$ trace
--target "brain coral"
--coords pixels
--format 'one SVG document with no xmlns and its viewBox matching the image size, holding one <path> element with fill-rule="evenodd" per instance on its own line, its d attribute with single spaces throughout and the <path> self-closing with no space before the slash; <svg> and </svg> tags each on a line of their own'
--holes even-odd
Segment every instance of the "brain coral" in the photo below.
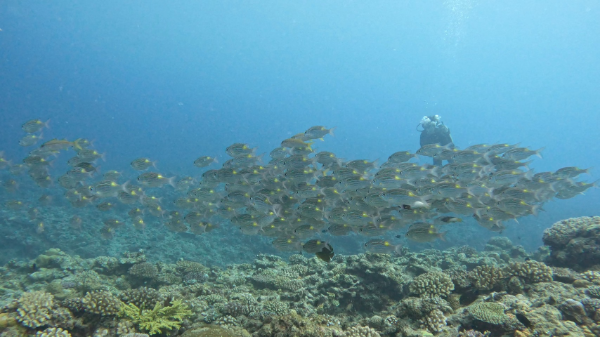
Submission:
<svg viewBox="0 0 600 337">
<path fill-rule="evenodd" d="M 497 284 L 505 277 L 503 271 L 499 268 L 492 266 L 486 265 L 478 266 L 469 273 L 469 277 L 472 283 L 477 289 L 488 290 L 493 288 Z"/>
<path fill-rule="evenodd" d="M 428 297 L 447 296 L 455 288 L 451 278 L 443 272 L 429 272 L 415 277 L 410 285 L 410 291 L 415 294 L 421 296 Z"/>
<path fill-rule="evenodd" d="M 116 315 L 119 311 L 120 307 L 122 303 L 116 296 L 109 292 L 105 291 L 98 291 L 94 292 L 88 292 L 82 300 L 82 304 L 85 311 L 99 315 L 106 316 Z"/>
<path fill-rule="evenodd" d="M 547 258 L 547 262 L 551 265 L 572 268 L 576 270 L 583 270 L 599 263 L 600 259 L 600 216 L 586 217 L 572 218 L 560 221 L 544 231 L 543 242 L 551 248 L 551 255 Z"/>
<path fill-rule="evenodd" d="M 511 263 L 507 269 L 507 274 L 512 276 L 516 276 L 524 280 L 529 283 L 549 282 L 552 281 L 552 276 L 553 274 L 552 269 L 543 263 L 531 260 L 524 262 Z"/>
<path fill-rule="evenodd" d="M 51 315 L 53 304 L 53 295 L 42 291 L 35 291 L 33 292 L 29 292 L 23 293 L 17 301 L 18 307 L 17 311 L 18 317 L 17 319 L 25 326 L 32 328 L 36 328 L 44 325 L 51 319 Z"/>
</svg>

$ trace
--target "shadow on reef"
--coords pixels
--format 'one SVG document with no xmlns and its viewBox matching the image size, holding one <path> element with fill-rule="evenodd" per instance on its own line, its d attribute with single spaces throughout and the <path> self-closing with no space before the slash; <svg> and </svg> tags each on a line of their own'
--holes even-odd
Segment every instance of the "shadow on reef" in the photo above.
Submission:
<svg viewBox="0 0 600 337">
<path fill-rule="evenodd" d="M 173 264 L 148 261 L 143 252 L 129 253 L 120 258 L 102 256 L 90 259 L 71 256 L 57 249 L 51 249 L 30 262 L 12 262 L 2 268 L 0 295 L 3 306 L 0 315 L 0 336 L 125 336 L 129 337 L 158 336 L 304 336 L 308 337 L 447 336 L 479 337 L 488 336 L 600 336 L 600 273 L 596 262 L 576 260 L 596 253 L 598 236 L 598 217 L 563 220 L 546 231 L 545 240 L 554 243 L 530 255 L 504 237 L 495 237 L 488 242 L 484 251 L 479 252 L 468 246 L 443 251 L 431 250 L 415 253 L 405 250 L 395 256 L 383 254 L 364 254 L 334 257 L 330 263 L 294 254 L 287 261 L 273 255 L 259 255 L 252 263 L 232 265 L 224 269 L 207 267 L 197 262 L 180 260 Z M 567 224 L 575 224 L 581 229 L 567 231 L 569 238 L 556 243 Z M 564 268 L 564 261 L 578 261 L 574 269 Z"/>
</svg>

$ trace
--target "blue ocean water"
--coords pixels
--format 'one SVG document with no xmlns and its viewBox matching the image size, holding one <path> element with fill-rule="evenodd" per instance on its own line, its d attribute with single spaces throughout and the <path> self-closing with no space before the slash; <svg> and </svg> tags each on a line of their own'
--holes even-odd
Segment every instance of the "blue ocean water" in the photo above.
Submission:
<svg viewBox="0 0 600 337">
<path fill-rule="evenodd" d="M 158 169 L 169 176 L 199 176 L 202 171 L 191 164 L 200 155 L 217 156 L 221 162 L 226 161 L 225 148 L 235 142 L 247 143 L 267 154 L 284 139 L 318 124 L 336 128 L 335 135 L 315 144 L 316 149 L 331 151 L 342 158 L 385 161 L 391 153 L 402 150 L 416 151 L 419 147 L 417 124 L 423 115 L 440 114 L 452 133 L 455 144 L 460 148 L 479 143 L 517 143 L 535 149 L 544 147 L 542 159 L 536 158 L 530 166 L 538 172 L 555 170 L 565 166 L 592 167 L 588 182 L 599 179 L 600 65 L 597 61 L 600 50 L 600 5 L 595 1 L 507 2 L 462 1 L 424 2 L 377 1 L 282 2 L 278 1 L 179 1 L 27 2 L 6 0 L 0 3 L 0 150 L 18 163 L 31 149 L 18 146 L 23 122 L 32 119 L 50 120 L 50 129 L 44 131 L 44 140 L 85 137 L 94 141 L 94 148 L 107 155 L 100 170 L 121 169 L 133 180 L 136 175 L 129 166 L 130 161 L 143 155 L 158 161 Z M 17 238 L 28 242 L 4 241 L 14 249 L 5 259 L 26 257 L 29 251 L 59 245 L 63 237 L 95 239 L 110 253 L 143 248 L 159 257 L 177 258 L 194 253 L 194 239 L 204 245 L 224 242 L 233 254 L 274 253 L 268 245 L 251 247 L 254 239 L 240 235 L 227 239 L 226 232 L 208 233 L 200 239 L 176 234 L 169 239 L 191 244 L 162 257 L 160 230 L 145 236 L 123 236 L 109 244 L 98 239 L 95 224 L 81 230 L 90 234 L 53 232 L 51 220 L 44 235 L 38 236 L 30 228 Z M 533 251 L 541 244 L 542 231 L 556 221 L 570 217 L 597 214 L 600 196 L 597 189 L 590 189 L 583 196 L 546 203 L 542 214 L 507 223 L 506 236 Z M 439 247 L 470 243 L 480 248 L 494 234 L 471 224 L 449 228 L 453 239 Z M 60 201 L 61 190 L 55 188 L 56 203 L 47 209 L 57 223 L 73 214 L 97 218 L 96 209 L 75 210 Z M 45 191 L 23 181 L 19 194 L 33 202 Z M 340 242 L 341 252 L 359 252 L 358 245 Z M 68 155 L 60 155 L 53 170 L 64 171 Z M 58 248 L 83 254 L 85 248 L 65 245 Z M 401 241 L 417 250 L 429 247 Z"/>
</svg>

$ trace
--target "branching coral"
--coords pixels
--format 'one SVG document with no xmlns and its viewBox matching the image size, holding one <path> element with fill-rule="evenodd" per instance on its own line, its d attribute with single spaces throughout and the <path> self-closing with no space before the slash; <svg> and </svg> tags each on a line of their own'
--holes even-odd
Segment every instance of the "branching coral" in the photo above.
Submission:
<svg viewBox="0 0 600 337">
<path fill-rule="evenodd" d="M 152 308 L 156 305 L 156 303 L 163 300 L 162 294 L 158 291 L 154 289 L 145 287 L 139 287 L 141 288 L 127 290 L 120 294 L 120 300 L 125 303 L 132 303 L 141 309 Z"/>
<path fill-rule="evenodd" d="M 116 296 L 109 292 L 105 291 L 88 292 L 82 300 L 83 309 L 87 312 L 93 313 L 98 315 L 107 316 L 115 315 L 118 313 L 122 303 Z"/>
<path fill-rule="evenodd" d="M 21 322 L 25 326 L 32 328 L 36 328 L 45 325 L 52 317 L 51 313 L 53 305 L 53 295 L 40 291 L 36 291 L 30 292 L 23 293 L 17 301 L 18 306 L 17 313 L 18 315 L 17 320 Z"/>
<path fill-rule="evenodd" d="M 162 303 L 156 303 L 153 309 L 144 310 L 139 308 L 132 303 L 126 305 L 122 305 L 118 315 L 126 318 L 139 325 L 140 329 L 147 331 L 151 335 L 161 333 L 163 329 L 170 330 L 177 329 L 181 326 L 181 322 L 192 313 L 182 301 L 177 300 L 172 302 L 170 306 L 163 306 Z"/>
<path fill-rule="evenodd" d="M 48 328 L 43 331 L 41 331 L 37 332 L 35 336 L 38 337 L 71 337 L 71 334 L 67 331 L 60 328 Z"/>
<path fill-rule="evenodd" d="M 530 261 L 513 263 L 507 268 L 506 273 L 512 276 L 516 276 L 522 279 L 528 283 L 548 282 L 552 281 L 552 269 L 543 263 L 531 260 Z"/>
<path fill-rule="evenodd" d="M 415 294 L 421 296 L 428 297 L 447 296 L 455 288 L 451 278 L 443 272 L 430 272 L 418 276 L 414 278 L 410 286 L 410 291 Z"/>
<path fill-rule="evenodd" d="M 469 278 L 474 286 L 478 289 L 487 290 L 492 289 L 496 285 L 505 277 L 502 269 L 492 266 L 487 265 L 479 266 L 469 272 Z"/>
<path fill-rule="evenodd" d="M 422 325 L 426 328 L 433 333 L 437 333 L 441 332 L 446 325 L 446 318 L 442 311 L 436 309 L 430 312 L 422 321 Z"/>
</svg>

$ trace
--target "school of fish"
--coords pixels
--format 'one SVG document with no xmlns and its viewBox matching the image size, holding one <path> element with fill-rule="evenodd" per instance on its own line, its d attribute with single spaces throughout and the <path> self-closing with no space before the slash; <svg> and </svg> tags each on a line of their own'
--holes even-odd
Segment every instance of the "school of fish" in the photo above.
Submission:
<svg viewBox="0 0 600 337">
<path fill-rule="evenodd" d="M 230 158 L 218 167 L 216 156 L 201 156 L 191 164 L 202 170 L 197 177 L 167 177 L 156 170 L 156 163 L 149 158 L 132 159 L 131 168 L 140 173 L 135 181 L 123 181 L 121 172 L 110 170 L 100 173 L 95 162 L 105 157 L 92 148 L 91 142 L 82 138 L 73 141 L 53 139 L 32 150 L 22 162 L 14 164 L 0 152 L 0 170 L 15 176 L 27 173 L 38 186 L 47 189 L 60 187 L 73 208 L 94 207 L 105 213 L 120 203 L 132 208 L 121 219 L 105 218 L 99 233 L 105 240 L 113 238 L 122 226 L 130 225 L 142 231 L 145 227 L 144 218 L 148 214 L 159 218 L 168 230 L 200 235 L 220 226 L 227 225 L 239 228 L 243 234 L 270 237 L 275 248 L 281 251 L 306 251 L 328 262 L 334 254 L 333 247 L 324 239 L 325 235 L 341 236 L 355 234 L 369 238 L 363 247 L 367 252 L 391 254 L 399 252 L 400 246 L 381 238 L 407 227 L 405 238 L 417 242 L 429 242 L 445 238 L 440 229 L 449 224 L 463 222 L 464 217 L 473 217 L 479 225 L 493 231 L 502 232 L 505 222 L 538 213 L 545 202 L 554 198 L 567 199 L 581 194 L 596 184 L 576 180 L 589 170 L 566 166 L 554 172 L 534 172 L 528 168 L 529 157 L 540 156 L 540 151 L 508 144 L 478 144 L 461 150 L 435 144 L 424 146 L 414 153 L 403 151 L 395 152 L 382 164 L 364 159 L 344 160 L 329 152 L 312 150 L 313 142 L 333 133 L 333 129 L 317 126 L 283 141 L 281 146 L 270 151 L 270 161 L 265 163 L 255 148 L 243 143 L 234 143 L 224 150 Z M 49 126 L 39 119 L 24 123 L 22 129 L 27 133 L 19 142 L 20 146 L 33 147 L 42 139 L 41 131 Z M 51 177 L 49 167 L 55 155 L 73 148 L 75 155 L 67 161 L 70 169 L 59 177 Z M 444 166 L 420 165 L 409 161 L 418 156 L 437 158 L 449 162 Z M 173 187 L 177 192 L 177 198 L 168 202 L 154 196 L 153 190 Z M 11 178 L 2 180 L 3 191 L 14 194 L 18 188 L 17 180 Z M 27 207 L 27 203 L 17 199 L 6 201 L 6 208 L 16 210 Z M 29 219 L 34 222 L 39 218 L 39 210 L 31 206 L 28 211 Z M 74 229 L 82 226 L 82 219 L 75 215 L 70 221 Z M 51 196 L 45 194 L 37 201 L 41 204 L 48 203 Z M 44 231 L 44 222 L 37 221 L 37 231 Z"/>
</svg>

